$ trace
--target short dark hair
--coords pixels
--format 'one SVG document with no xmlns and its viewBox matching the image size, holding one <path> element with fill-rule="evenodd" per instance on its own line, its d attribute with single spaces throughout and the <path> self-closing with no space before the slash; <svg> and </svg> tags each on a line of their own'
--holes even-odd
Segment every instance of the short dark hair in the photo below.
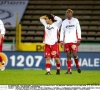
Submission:
<svg viewBox="0 0 100 90">
<path fill-rule="evenodd" d="M 49 18 L 47 19 L 51 19 L 53 23 L 54 22 L 55 22 L 54 18 L 51 14 L 47 14 L 49 15 L 45 15 Z"/>
</svg>

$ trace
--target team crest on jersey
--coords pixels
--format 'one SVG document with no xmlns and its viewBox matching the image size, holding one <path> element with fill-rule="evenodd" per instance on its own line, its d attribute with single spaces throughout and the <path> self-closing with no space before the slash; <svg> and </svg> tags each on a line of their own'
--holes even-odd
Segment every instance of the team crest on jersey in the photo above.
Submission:
<svg viewBox="0 0 100 90">
<path fill-rule="evenodd" d="M 51 53 L 52 55 L 56 55 L 56 51 L 52 51 Z"/>
<path fill-rule="evenodd" d="M 0 68 L 2 72 L 4 70 L 6 65 L 7 65 L 8 61 L 8 59 L 6 55 L 7 54 L 1 53 L 0 54 Z"/>
<path fill-rule="evenodd" d="M 71 47 L 74 51 L 76 49 L 76 45 L 72 45 Z"/>
</svg>

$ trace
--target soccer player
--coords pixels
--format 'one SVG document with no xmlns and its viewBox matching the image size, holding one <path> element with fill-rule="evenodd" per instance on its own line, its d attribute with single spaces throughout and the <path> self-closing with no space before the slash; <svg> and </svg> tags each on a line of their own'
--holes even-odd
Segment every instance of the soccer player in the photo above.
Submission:
<svg viewBox="0 0 100 90">
<path fill-rule="evenodd" d="M 45 27 L 44 34 L 44 39 L 43 43 L 45 43 L 45 51 L 46 65 L 46 72 L 47 70 L 46 75 L 50 75 L 50 66 L 51 68 L 50 59 L 53 58 L 54 58 L 56 63 L 57 70 L 56 74 L 59 75 L 60 73 L 60 60 L 59 59 L 60 55 L 58 42 L 59 34 L 59 29 L 61 25 L 62 21 L 62 19 L 60 17 L 52 15 L 52 14 L 43 16 L 40 17 L 40 21 L 44 26 Z"/>
<path fill-rule="evenodd" d="M 60 41 L 62 48 L 64 45 L 64 50 L 67 54 L 67 60 L 66 64 L 68 68 L 66 69 L 68 69 L 66 73 L 67 74 L 72 74 L 71 67 L 71 52 L 73 55 L 74 59 L 78 73 L 81 73 L 81 69 L 80 69 L 78 61 L 79 61 L 78 58 L 77 51 L 78 53 L 78 46 L 80 45 L 81 39 L 81 30 L 80 25 L 78 19 L 73 17 L 73 10 L 69 9 L 66 11 L 67 18 L 62 22 L 62 25 L 60 35 Z"/>
<path fill-rule="evenodd" d="M 2 52 L 2 48 L 4 40 L 5 30 L 4 25 L 1 19 L 0 22 L 0 52 Z M 0 62 L 3 66 L 4 64 L 4 60 L 3 62 L 1 55 L 0 58 Z M 2 72 L 5 68 L 4 66 L 2 69 Z"/>
</svg>

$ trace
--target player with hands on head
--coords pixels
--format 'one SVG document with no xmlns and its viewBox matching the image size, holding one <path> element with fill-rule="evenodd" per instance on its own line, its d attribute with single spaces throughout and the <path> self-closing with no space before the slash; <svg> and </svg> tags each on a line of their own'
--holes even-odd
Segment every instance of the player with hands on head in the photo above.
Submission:
<svg viewBox="0 0 100 90">
<path fill-rule="evenodd" d="M 50 15 L 45 15 L 40 17 L 40 21 L 44 26 L 45 27 L 44 34 L 44 38 L 43 43 L 45 44 L 45 48 L 44 52 L 46 60 L 46 72 L 47 70 L 46 75 L 50 75 L 51 73 L 50 74 L 51 63 L 50 62 L 51 58 L 54 58 L 56 63 L 57 70 L 56 74 L 59 75 L 60 73 L 60 61 L 59 56 L 60 58 L 59 46 L 58 42 L 59 34 L 59 29 L 62 23 L 62 19 L 59 17 L 52 14 L 48 14 Z"/>
</svg>

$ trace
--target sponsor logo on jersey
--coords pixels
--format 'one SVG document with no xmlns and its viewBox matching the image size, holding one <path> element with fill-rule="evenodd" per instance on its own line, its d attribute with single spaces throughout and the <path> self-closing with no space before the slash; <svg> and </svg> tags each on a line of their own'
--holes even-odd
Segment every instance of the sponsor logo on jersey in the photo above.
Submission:
<svg viewBox="0 0 100 90">
<path fill-rule="evenodd" d="M 54 29 L 53 27 L 45 27 L 49 30 Z"/>
<path fill-rule="evenodd" d="M 67 25 L 66 28 L 74 27 L 74 25 Z"/>
</svg>

